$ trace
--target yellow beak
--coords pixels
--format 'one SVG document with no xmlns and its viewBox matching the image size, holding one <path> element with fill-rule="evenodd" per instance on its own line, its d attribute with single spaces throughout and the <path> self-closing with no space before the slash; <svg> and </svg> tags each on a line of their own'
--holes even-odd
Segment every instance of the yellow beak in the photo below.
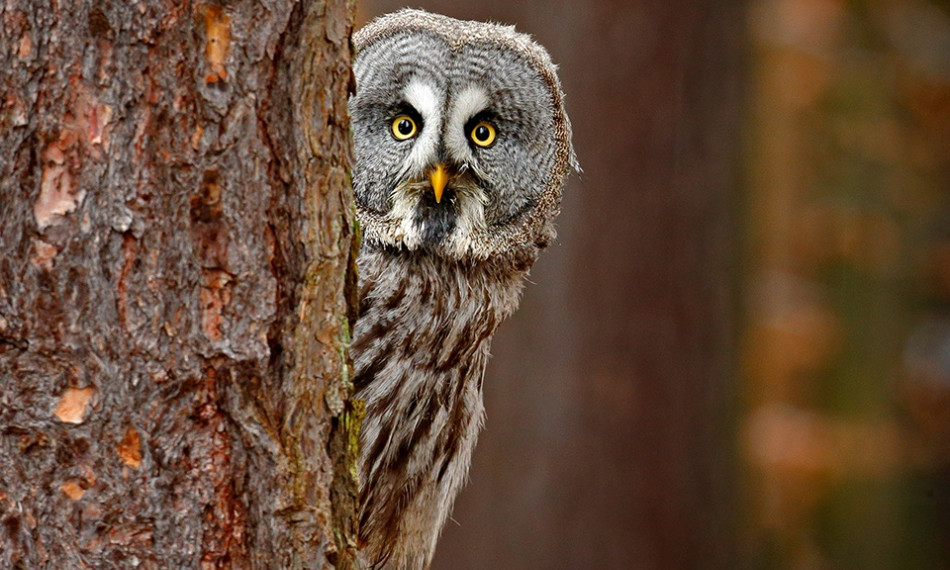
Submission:
<svg viewBox="0 0 950 570">
<path fill-rule="evenodd" d="M 448 170 L 444 164 L 438 164 L 428 175 L 435 197 L 437 203 L 439 203 L 448 180 Z"/>
</svg>

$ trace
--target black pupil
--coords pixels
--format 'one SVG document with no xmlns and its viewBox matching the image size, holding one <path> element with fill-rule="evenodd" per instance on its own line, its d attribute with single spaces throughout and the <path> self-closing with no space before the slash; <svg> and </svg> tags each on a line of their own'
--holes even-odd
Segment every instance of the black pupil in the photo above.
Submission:
<svg viewBox="0 0 950 570">
<path fill-rule="evenodd" d="M 412 134 L 413 130 L 413 123 L 408 119 L 403 119 L 398 122 L 397 129 L 401 135 L 406 136 Z"/>
<path fill-rule="evenodd" d="M 490 131 L 488 127 L 484 125 L 481 125 L 475 128 L 475 138 L 480 141 L 484 142 L 488 140 L 490 136 Z"/>
</svg>

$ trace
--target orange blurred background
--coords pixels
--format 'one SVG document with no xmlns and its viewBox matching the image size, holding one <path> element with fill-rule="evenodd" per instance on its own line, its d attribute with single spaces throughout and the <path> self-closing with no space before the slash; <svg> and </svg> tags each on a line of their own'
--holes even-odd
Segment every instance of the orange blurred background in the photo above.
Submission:
<svg viewBox="0 0 950 570">
<path fill-rule="evenodd" d="M 512 23 L 547 47 L 559 66 L 583 172 L 566 190 L 558 242 L 536 264 L 519 313 L 497 335 L 485 386 L 488 417 L 471 473 L 437 552 L 436 569 L 950 569 L 950 2 L 945 0 L 545 1 L 414 1 L 412 5 L 452 16 Z M 403 6 L 398 1 L 357 1 L 359 22 Z"/>
</svg>

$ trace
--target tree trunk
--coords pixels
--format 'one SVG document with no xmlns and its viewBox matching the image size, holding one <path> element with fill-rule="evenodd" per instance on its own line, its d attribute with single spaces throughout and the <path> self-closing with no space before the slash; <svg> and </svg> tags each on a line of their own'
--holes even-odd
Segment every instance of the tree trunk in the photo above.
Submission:
<svg viewBox="0 0 950 570">
<path fill-rule="evenodd" d="M 349 85 L 351 14 L 344 0 L 167 4 L 158 1 L 69 3 L 11 0 L 0 8 L 0 485 L 0 567 L 47 568 L 242 568 L 353 567 L 355 442 L 359 413 L 350 407 L 346 346 L 353 306 L 355 234 L 347 169 L 350 145 L 346 106 Z"/>
</svg>

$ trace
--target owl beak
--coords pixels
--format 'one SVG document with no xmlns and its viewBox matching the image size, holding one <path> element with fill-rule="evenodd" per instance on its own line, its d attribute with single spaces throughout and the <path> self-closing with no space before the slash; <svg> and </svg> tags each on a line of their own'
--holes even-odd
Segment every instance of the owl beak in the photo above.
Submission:
<svg viewBox="0 0 950 570">
<path fill-rule="evenodd" d="M 448 180 L 448 168 L 443 164 L 437 164 L 435 169 L 431 170 L 428 176 L 435 196 L 436 202 L 440 203 L 442 195 Z"/>
</svg>

